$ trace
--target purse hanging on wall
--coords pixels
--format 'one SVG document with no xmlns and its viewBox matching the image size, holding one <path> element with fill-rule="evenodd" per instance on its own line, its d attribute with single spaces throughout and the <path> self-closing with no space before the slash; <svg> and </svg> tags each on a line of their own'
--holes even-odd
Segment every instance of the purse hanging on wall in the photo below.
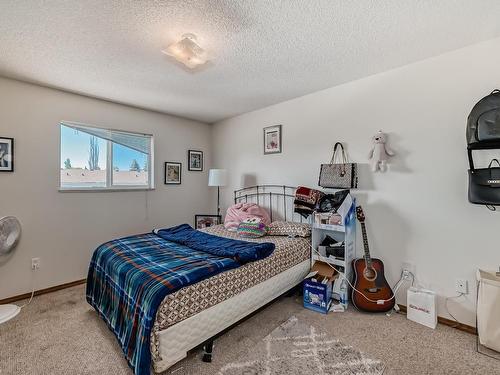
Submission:
<svg viewBox="0 0 500 375">
<path fill-rule="evenodd" d="M 469 168 L 468 175 L 469 179 L 468 198 L 471 203 L 484 205 L 491 210 L 496 210 L 495 206 L 500 204 L 500 164 L 497 159 L 492 159 L 488 168 L 475 168 L 472 154 L 473 150 L 487 150 L 500 149 L 500 90 L 496 89 L 476 103 L 470 113 L 467 119 L 466 135 L 469 164 Z M 498 163 L 499 167 L 493 167 L 494 162 Z"/>
<path fill-rule="evenodd" d="M 470 203 L 485 205 L 492 210 L 496 210 L 494 206 L 500 204 L 500 163 L 498 159 L 492 159 L 487 168 L 483 168 L 475 169 L 472 162 L 472 158 L 470 158 L 471 168 L 468 172 L 469 180 L 468 198 Z M 497 163 L 498 167 L 493 167 L 493 162 Z"/>
<path fill-rule="evenodd" d="M 330 164 L 321 164 L 319 179 L 318 185 L 325 188 L 331 188 L 346 189 L 357 188 L 358 183 L 357 168 L 357 163 L 349 163 L 342 143 L 337 142 L 334 146 L 332 158 Z"/>
</svg>

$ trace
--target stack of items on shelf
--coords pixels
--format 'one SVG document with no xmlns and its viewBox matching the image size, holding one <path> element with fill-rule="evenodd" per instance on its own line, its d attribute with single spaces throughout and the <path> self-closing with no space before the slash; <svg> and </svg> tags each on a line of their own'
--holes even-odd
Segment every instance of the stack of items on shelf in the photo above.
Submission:
<svg viewBox="0 0 500 375">
<path fill-rule="evenodd" d="M 318 250 L 321 256 L 337 258 L 339 260 L 344 260 L 345 254 L 345 241 L 338 241 L 328 235 L 326 235 L 324 239 L 318 247 Z"/>
<path fill-rule="evenodd" d="M 353 203 L 353 199 L 348 190 L 342 190 L 332 194 L 324 194 L 319 201 L 315 210 L 313 224 L 321 226 L 341 226 L 346 224 L 346 220 Z"/>
<path fill-rule="evenodd" d="M 330 311 L 344 311 L 348 302 L 348 285 L 344 277 L 339 272 L 343 274 L 348 278 L 352 278 L 352 270 L 351 263 L 355 256 L 355 201 L 347 190 L 342 190 L 332 194 L 327 194 L 311 189 L 302 187 L 297 190 L 295 211 L 303 215 L 305 214 L 312 215 L 312 236 L 311 273 L 304 279 L 304 307 L 308 309 L 326 314 Z M 339 301 L 338 305 L 333 303 L 334 298 Z"/>
</svg>

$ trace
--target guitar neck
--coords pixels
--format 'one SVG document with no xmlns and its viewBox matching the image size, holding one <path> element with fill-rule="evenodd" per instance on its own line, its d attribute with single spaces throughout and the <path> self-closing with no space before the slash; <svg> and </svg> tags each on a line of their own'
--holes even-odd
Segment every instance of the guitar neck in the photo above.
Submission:
<svg viewBox="0 0 500 375">
<path fill-rule="evenodd" d="M 366 226 L 364 222 L 361 222 L 362 236 L 363 237 L 364 253 L 365 260 L 368 267 L 371 267 L 372 263 L 369 247 L 367 235 Z"/>
</svg>

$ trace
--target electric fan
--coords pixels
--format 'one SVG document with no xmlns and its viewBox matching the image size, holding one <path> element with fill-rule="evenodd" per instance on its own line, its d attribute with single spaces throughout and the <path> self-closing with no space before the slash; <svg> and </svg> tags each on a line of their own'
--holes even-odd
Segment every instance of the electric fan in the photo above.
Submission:
<svg viewBox="0 0 500 375">
<path fill-rule="evenodd" d="M 15 217 L 8 216 L 0 219 L 0 259 L 13 251 L 16 246 L 20 236 L 21 230 L 21 226 L 19 222 Z M 0 324 L 14 318 L 20 311 L 20 307 L 12 304 L 7 304 L 5 305 L 0 305 Z"/>
</svg>

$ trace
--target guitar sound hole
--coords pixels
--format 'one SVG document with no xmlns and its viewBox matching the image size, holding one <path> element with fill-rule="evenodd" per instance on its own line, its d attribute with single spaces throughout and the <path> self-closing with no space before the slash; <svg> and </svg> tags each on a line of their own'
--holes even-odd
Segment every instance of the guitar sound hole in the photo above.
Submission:
<svg viewBox="0 0 500 375">
<path fill-rule="evenodd" d="M 368 268 L 365 268 L 363 274 L 364 276 L 367 280 L 372 281 L 376 279 L 377 275 L 375 269 L 366 267 Z"/>
</svg>

